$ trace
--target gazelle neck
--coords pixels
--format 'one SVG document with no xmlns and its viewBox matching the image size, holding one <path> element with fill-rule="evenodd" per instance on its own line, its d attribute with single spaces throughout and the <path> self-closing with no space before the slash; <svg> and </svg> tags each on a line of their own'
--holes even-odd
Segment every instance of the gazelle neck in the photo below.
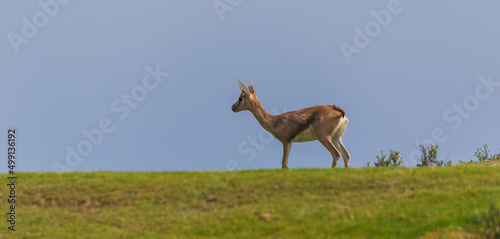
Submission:
<svg viewBox="0 0 500 239">
<path fill-rule="evenodd" d="M 270 114 L 264 109 L 259 101 L 258 100 L 255 104 L 255 108 L 254 106 L 253 109 L 249 110 L 253 113 L 254 116 L 260 124 L 264 129 L 272 134 L 274 134 L 273 130 L 271 126 L 272 120 L 274 116 Z"/>
</svg>

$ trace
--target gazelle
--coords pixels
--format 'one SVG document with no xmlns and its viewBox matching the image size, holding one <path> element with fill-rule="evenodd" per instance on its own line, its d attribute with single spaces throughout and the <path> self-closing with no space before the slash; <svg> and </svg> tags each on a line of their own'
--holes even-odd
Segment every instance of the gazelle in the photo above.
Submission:
<svg viewBox="0 0 500 239">
<path fill-rule="evenodd" d="M 336 167 L 341 154 L 344 161 L 345 167 L 349 167 L 350 155 L 343 144 L 342 137 L 347 125 L 348 121 L 344 110 L 335 105 L 323 105 L 315 106 L 296 111 L 289 112 L 278 115 L 271 115 L 263 108 L 256 95 L 252 82 L 250 81 L 248 88 L 237 79 L 242 92 L 237 102 L 232 107 L 232 112 L 238 112 L 248 110 L 253 114 L 263 128 L 270 133 L 283 144 L 283 149 L 282 168 L 287 169 L 287 163 L 292 143 L 295 142 L 307 142 L 317 140 L 330 152 L 333 158 L 332 168 Z"/>
</svg>

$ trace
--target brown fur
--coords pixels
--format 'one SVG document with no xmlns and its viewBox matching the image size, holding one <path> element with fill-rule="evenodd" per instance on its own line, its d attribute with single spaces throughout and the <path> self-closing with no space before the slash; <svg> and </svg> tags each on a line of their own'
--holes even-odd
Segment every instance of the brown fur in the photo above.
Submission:
<svg viewBox="0 0 500 239">
<path fill-rule="evenodd" d="M 242 92 L 238 101 L 232 107 L 232 111 L 237 112 L 247 110 L 251 111 L 262 127 L 270 133 L 283 144 L 284 153 L 283 158 L 282 167 L 287 169 L 287 161 L 291 145 L 297 137 L 303 133 L 307 134 L 306 130 L 310 130 L 308 137 L 312 139 L 306 141 L 319 140 L 330 152 L 334 160 L 331 167 L 335 167 L 341 154 L 346 167 L 349 167 L 350 156 L 343 144 L 342 139 L 343 133 L 348 121 L 345 111 L 341 108 L 335 105 L 320 105 L 285 113 L 278 115 L 271 115 L 264 109 L 257 98 L 252 82 L 250 82 L 248 89 L 238 80 Z"/>
</svg>

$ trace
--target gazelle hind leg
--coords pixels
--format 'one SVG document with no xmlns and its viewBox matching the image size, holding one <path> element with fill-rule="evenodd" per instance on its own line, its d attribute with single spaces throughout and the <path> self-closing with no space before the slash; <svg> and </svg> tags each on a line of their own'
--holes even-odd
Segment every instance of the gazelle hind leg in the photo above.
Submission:
<svg viewBox="0 0 500 239">
<path fill-rule="evenodd" d="M 350 165 L 350 155 L 346 149 L 343 143 L 342 138 L 332 138 L 332 141 L 333 143 L 340 152 L 342 156 L 346 168 L 348 168 Z"/>
<path fill-rule="evenodd" d="M 321 143 L 331 154 L 333 158 L 332 167 L 333 168 L 335 168 L 337 164 L 340 157 L 340 154 L 338 150 L 336 149 L 331 140 L 329 137 L 319 137 L 318 139 Z"/>
<path fill-rule="evenodd" d="M 323 121 L 322 123 L 321 121 L 314 124 L 313 125 L 313 129 L 317 139 L 331 154 L 333 158 L 332 167 L 333 168 L 335 168 L 337 164 L 340 157 L 340 153 L 337 148 L 336 148 L 332 142 L 331 135 L 334 131 L 334 127 L 339 123 L 337 122 Z"/>
</svg>

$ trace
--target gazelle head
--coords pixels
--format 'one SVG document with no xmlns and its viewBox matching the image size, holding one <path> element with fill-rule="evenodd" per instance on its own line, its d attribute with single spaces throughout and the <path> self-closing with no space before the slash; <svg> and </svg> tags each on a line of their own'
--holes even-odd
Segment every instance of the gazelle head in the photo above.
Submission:
<svg viewBox="0 0 500 239">
<path fill-rule="evenodd" d="M 237 79 L 239 85 L 242 92 L 239 97 L 238 101 L 234 104 L 233 103 L 232 110 L 234 112 L 238 112 L 252 109 L 255 103 L 258 102 L 254 88 L 252 83 L 250 80 L 248 88 Z"/>
</svg>

